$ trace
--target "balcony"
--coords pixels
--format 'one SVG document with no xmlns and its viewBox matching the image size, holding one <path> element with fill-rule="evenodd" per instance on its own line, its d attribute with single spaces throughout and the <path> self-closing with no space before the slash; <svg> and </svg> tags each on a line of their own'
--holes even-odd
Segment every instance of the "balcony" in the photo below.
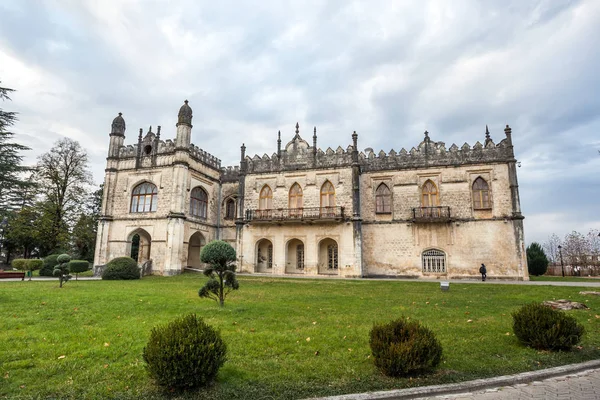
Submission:
<svg viewBox="0 0 600 400">
<path fill-rule="evenodd" d="M 446 206 L 439 206 L 435 207 L 417 207 L 412 209 L 413 217 L 413 222 L 431 223 L 450 222 L 451 220 L 450 207 Z"/>
<path fill-rule="evenodd" d="M 290 223 L 313 222 L 317 221 L 322 222 L 332 222 L 345 220 L 344 207 L 320 207 L 268 209 L 264 210 L 258 209 L 246 210 L 246 222 L 251 223 Z"/>
</svg>

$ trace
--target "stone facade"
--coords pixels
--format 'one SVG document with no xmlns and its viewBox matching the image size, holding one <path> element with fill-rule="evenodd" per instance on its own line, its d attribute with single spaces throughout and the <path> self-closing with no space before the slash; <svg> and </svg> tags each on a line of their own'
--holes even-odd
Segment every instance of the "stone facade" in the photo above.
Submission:
<svg viewBox="0 0 600 400">
<path fill-rule="evenodd" d="M 482 144 L 445 147 L 445 143 L 433 141 L 427 131 L 420 145 L 407 150 L 374 153 L 371 149 L 358 151 L 358 135 L 353 133 L 348 147 L 318 149 L 316 127 L 312 132 L 312 144 L 303 139 L 297 123 L 294 137 L 283 147 L 279 132 L 276 151 L 271 155 L 248 157 L 242 144 L 239 166 L 222 168 L 220 160 L 191 143 L 192 111 L 186 101 L 179 111 L 175 140 L 160 140 L 160 126 L 156 132 L 140 130 L 137 145 L 124 145 L 125 122 L 121 114 L 113 121 L 105 179 L 103 206 L 94 264 L 101 265 L 118 256 L 130 255 L 142 262 L 152 260 L 154 272 L 166 275 L 179 274 L 185 267 L 202 268 L 199 256 L 202 246 L 214 239 L 229 241 L 238 253 L 238 270 L 251 273 L 319 275 L 350 277 L 411 277 L 464 278 L 477 276 L 480 263 L 486 263 L 489 278 L 528 279 L 518 187 L 511 129 L 506 125 L 503 139 L 496 145 L 487 130 Z"/>
</svg>

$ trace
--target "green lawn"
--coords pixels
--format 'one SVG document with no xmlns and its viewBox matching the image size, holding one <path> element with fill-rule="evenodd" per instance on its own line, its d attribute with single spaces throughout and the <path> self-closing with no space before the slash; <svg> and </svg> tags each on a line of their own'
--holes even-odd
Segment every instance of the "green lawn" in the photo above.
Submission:
<svg viewBox="0 0 600 400">
<path fill-rule="evenodd" d="M 175 397 L 161 391 L 147 377 L 141 355 L 152 326 L 193 311 L 220 330 L 228 346 L 228 360 L 220 371 L 217 383 L 211 388 L 176 396 L 180 398 L 216 399 L 290 399 L 453 382 L 537 369 L 600 358 L 600 297 L 578 295 L 582 288 L 452 283 L 449 292 L 440 292 L 439 283 L 354 280 L 277 279 L 240 276 L 240 290 L 231 294 L 222 310 L 213 301 L 198 298 L 197 292 L 205 280 L 202 275 L 186 274 L 175 278 L 149 277 L 139 281 L 70 281 L 60 290 L 57 281 L 0 282 L 0 397 L 105 398 L 148 398 Z M 374 321 L 388 321 L 401 315 L 420 320 L 437 334 L 444 348 L 444 359 L 437 372 L 428 376 L 409 379 L 389 379 L 374 370 L 368 345 L 368 333 Z M 586 302 L 591 310 L 570 312 L 586 327 L 587 332 L 580 349 L 565 353 L 540 352 L 520 346 L 512 334 L 510 313 L 525 302 L 564 298 Z"/>
<path fill-rule="evenodd" d="M 558 276 L 551 276 L 544 275 L 540 276 L 530 276 L 530 281 L 551 281 L 574 282 L 600 282 L 600 277 L 595 276 L 593 277 L 584 277 L 564 276 L 566 277 Z"/>
</svg>

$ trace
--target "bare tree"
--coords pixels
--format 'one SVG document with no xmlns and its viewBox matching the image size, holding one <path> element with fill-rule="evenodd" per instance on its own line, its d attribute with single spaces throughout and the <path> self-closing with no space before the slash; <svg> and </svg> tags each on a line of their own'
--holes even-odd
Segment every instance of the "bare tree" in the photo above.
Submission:
<svg viewBox="0 0 600 400">
<path fill-rule="evenodd" d="M 51 218 L 49 230 L 51 235 L 51 248 L 63 247 L 67 245 L 64 238 L 68 238 L 68 228 L 73 225 L 93 182 L 91 174 L 89 170 L 87 154 L 77 141 L 67 138 L 63 138 L 55 143 L 52 149 L 39 157 L 37 167 L 41 187 L 45 196 Z"/>
<path fill-rule="evenodd" d="M 600 230 L 596 229 L 591 229 L 588 233 L 586 238 L 588 242 L 589 250 L 590 254 L 589 254 L 592 258 L 592 263 L 596 266 L 600 265 Z"/>
<path fill-rule="evenodd" d="M 588 265 L 589 246 L 585 236 L 577 231 L 574 231 L 566 235 L 563 246 L 563 255 L 570 266 L 578 266 L 582 267 Z"/>
<path fill-rule="evenodd" d="M 545 252 L 546 256 L 547 256 L 551 263 L 556 264 L 560 262 L 560 259 L 558 246 L 563 245 L 560 239 L 557 235 L 553 233 L 553 234 L 549 236 L 547 241 L 543 244 L 543 248 Z"/>
</svg>

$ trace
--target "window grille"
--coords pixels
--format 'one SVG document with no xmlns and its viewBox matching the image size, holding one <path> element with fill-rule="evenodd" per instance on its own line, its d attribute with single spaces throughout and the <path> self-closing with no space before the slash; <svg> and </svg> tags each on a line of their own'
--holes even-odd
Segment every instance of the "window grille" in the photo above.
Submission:
<svg viewBox="0 0 600 400">
<path fill-rule="evenodd" d="M 268 246 L 267 255 L 267 268 L 271 269 L 273 265 L 273 246 L 271 245 Z"/>
<path fill-rule="evenodd" d="M 334 270 L 333 269 L 337 270 L 338 268 L 338 248 L 336 244 L 331 244 L 327 246 L 328 254 L 328 269 Z"/>
<path fill-rule="evenodd" d="M 299 244 L 297 247 L 296 253 L 297 259 L 297 269 L 304 269 L 304 246 L 303 244 Z"/>
<path fill-rule="evenodd" d="M 446 257 L 444 252 L 439 250 L 429 250 L 422 253 L 422 267 L 424 273 L 446 273 Z"/>
</svg>

